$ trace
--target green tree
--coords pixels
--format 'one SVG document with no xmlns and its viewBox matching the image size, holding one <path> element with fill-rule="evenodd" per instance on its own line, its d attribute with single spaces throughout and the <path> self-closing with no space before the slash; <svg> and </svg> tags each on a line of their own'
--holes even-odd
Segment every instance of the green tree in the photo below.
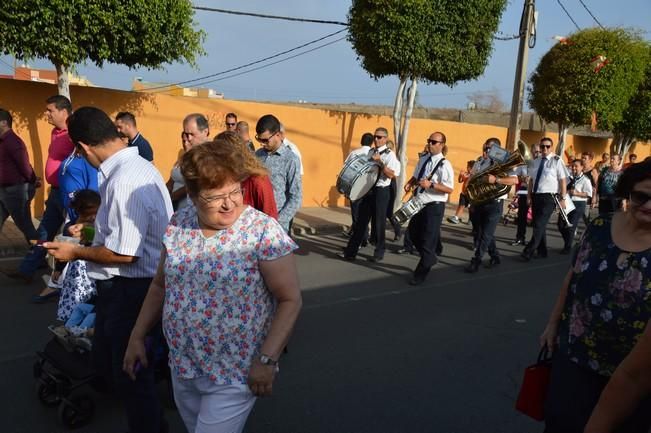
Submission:
<svg viewBox="0 0 651 433">
<path fill-rule="evenodd" d="M 90 61 L 100 67 L 106 62 L 125 65 L 131 68 L 139 67 L 158 68 L 163 64 L 176 61 L 194 64 L 195 56 L 203 53 L 201 44 L 205 36 L 203 32 L 194 30 L 192 4 L 190 0 L 5 0 L 0 10 L 0 51 L 22 60 L 41 58 L 51 61 L 57 70 L 59 93 L 69 97 L 68 71 L 76 65 Z"/>
<path fill-rule="evenodd" d="M 580 31 L 570 36 L 566 42 L 556 44 L 544 55 L 530 79 L 529 104 L 546 122 L 557 122 L 559 129 L 559 140 L 556 150 L 557 155 L 564 152 L 565 138 L 570 125 L 583 125 L 591 123 L 592 117 L 596 117 L 597 127 L 610 132 L 620 120 L 631 98 L 644 78 L 645 69 L 649 59 L 649 51 L 646 44 L 637 34 L 621 29 L 606 29 L 592 28 Z"/>
<path fill-rule="evenodd" d="M 647 67 L 645 79 L 640 85 L 632 98 L 623 114 L 622 120 L 616 123 L 614 128 L 615 138 L 611 149 L 613 153 L 618 153 L 622 155 L 627 154 L 631 146 L 637 141 L 647 141 L 651 140 L 651 62 Z"/>
<path fill-rule="evenodd" d="M 468 0 L 464 1 L 426 0 L 353 0 L 348 16 L 350 27 L 349 38 L 365 70 L 375 79 L 396 74 L 400 82 L 396 95 L 393 114 L 395 142 L 402 167 L 406 167 L 406 152 L 409 123 L 412 114 L 418 82 L 441 83 L 451 87 L 460 81 L 476 79 L 483 73 L 492 49 L 493 37 L 507 0 Z M 404 184 L 406 175 L 402 169 L 398 182 L 400 189 Z"/>
</svg>

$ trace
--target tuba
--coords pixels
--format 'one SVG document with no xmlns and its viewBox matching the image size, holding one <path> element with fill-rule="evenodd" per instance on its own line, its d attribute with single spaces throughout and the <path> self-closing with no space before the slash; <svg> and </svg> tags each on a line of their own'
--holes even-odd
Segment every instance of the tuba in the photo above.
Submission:
<svg viewBox="0 0 651 433">
<path fill-rule="evenodd" d="M 466 193 L 471 205 L 478 205 L 497 198 L 509 192 L 511 188 L 511 185 L 492 184 L 488 183 L 487 179 L 488 175 L 492 175 L 496 177 L 506 177 L 509 171 L 516 167 L 527 163 L 522 154 L 520 149 L 509 154 L 504 150 L 497 146 L 493 146 L 489 151 L 489 157 L 492 153 L 505 154 L 506 158 L 492 158 L 495 161 L 503 160 L 471 176 L 466 187 Z M 526 146 L 518 146 L 523 147 L 526 151 Z"/>
</svg>

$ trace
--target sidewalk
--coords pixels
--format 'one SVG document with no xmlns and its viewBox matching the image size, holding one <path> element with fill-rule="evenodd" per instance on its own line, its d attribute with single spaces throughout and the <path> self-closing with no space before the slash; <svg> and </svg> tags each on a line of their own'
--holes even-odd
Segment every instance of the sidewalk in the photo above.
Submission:
<svg viewBox="0 0 651 433">
<path fill-rule="evenodd" d="M 351 221 L 350 209 L 347 207 L 304 207 L 299 210 L 293 222 L 292 230 L 294 235 L 315 235 L 339 233 L 350 229 Z M 0 234 L 0 258 L 12 258 L 21 257 L 26 254 L 28 247 L 22 234 L 18 229 L 10 218 L 5 223 Z M 455 205 L 448 204 L 446 208 L 446 217 L 452 215 L 456 207 Z M 39 220 L 34 219 L 35 226 L 38 226 Z"/>
</svg>

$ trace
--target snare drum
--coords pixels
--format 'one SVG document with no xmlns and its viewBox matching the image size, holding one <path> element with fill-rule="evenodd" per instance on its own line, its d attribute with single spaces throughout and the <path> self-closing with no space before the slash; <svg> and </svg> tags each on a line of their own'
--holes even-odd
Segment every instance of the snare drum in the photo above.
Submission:
<svg viewBox="0 0 651 433">
<path fill-rule="evenodd" d="M 401 208 L 393 214 L 391 218 L 393 222 L 399 225 L 402 225 L 424 208 L 425 205 L 422 201 L 419 196 L 415 196 L 403 204 Z"/>
<path fill-rule="evenodd" d="M 369 161 L 367 155 L 356 155 L 351 157 L 342 169 L 337 179 L 336 187 L 338 191 L 353 201 L 359 200 L 371 190 L 377 181 L 380 173 L 378 165 L 374 161 Z"/>
</svg>

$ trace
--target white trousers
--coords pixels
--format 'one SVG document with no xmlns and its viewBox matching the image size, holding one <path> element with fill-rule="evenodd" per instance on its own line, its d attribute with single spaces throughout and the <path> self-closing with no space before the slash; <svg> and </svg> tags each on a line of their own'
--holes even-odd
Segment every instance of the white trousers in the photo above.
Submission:
<svg viewBox="0 0 651 433">
<path fill-rule="evenodd" d="M 188 380 L 179 378 L 172 374 L 174 397 L 179 413 L 189 433 L 241 433 L 256 399 L 246 384 L 226 385 L 215 384 L 206 377 L 202 377 Z"/>
</svg>

